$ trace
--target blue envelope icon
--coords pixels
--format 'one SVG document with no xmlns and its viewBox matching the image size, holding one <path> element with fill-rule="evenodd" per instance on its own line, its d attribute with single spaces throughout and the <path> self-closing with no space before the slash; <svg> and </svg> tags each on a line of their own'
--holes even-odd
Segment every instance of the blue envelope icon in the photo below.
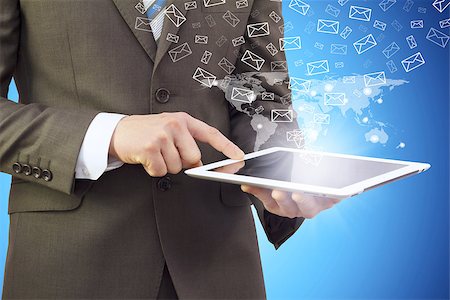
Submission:
<svg viewBox="0 0 450 300">
<path fill-rule="evenodd" d="M 328 20 L 319 19 L 318 21 L 317 28 L 317 32 L 323 33 L 334 34 L 338 34 L 339 30 L 339 23 L 338 21 Z"/>
<path fill-rule="evenodd" d="M 327 73 L 330 71 L 329 67 L 328 60 L 321 60 L 319 61 L 318 61 L 307 63 L 307 75 L 311 75 L 309 76 Z"/>
<path fill-rule="evenodd" d="M 351 6 L 350 9 L 349 14 L 349 18 L 351 19 L 365 21 L 370 21 L 372 12 L 372 9 L 363 7 L 355 6 Z"/>
<path fill-rule="evenodd" d="M 425 64 L 425 61 L 421 53 L 419 52 L 405 59 L 401 62 L 406 72 L 410 72 Z"/>
<path fill-rule="evenodd" d="M 353 44 L 358 54 L 361 54 L 369 50 L 377 45 L 377 43 L 375 39 L 372 34 L 370 34 L 362 38 L 354 43 Z"/>
<path fill-rule="evenodd" d="M 443 48 L 445 48 L 447 45 L 450 39 L 450 37 L 444 33 L 437 30 L 438 29 L 431 28 L 430 29 L 426 37 L 426 39 Z"/>
<path fill-rule="evenodd" d="M 400 49 L 400 48 L 396 42 L 392 42 L 390 45 L 385 48 L 382 52 L 385 56 L 385 57 L 389 59 L 390 58 L 397 53 Z"/>
</svg>

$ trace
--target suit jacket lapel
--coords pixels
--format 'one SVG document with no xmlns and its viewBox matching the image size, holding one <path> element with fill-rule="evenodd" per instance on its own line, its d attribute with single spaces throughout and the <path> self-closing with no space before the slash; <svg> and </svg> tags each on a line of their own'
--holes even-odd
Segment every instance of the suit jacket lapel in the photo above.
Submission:
<svg viewBox="0 0 450 300">
<path fill-rule="evenodd" d="M 156 51 L 157 47 L 152 32 L 136 29 L 137 17 L 146 18 L 148 17 L 144 14 L 142 14 L 134 7 L 140 2 L 136 0 L 112 0 L 123 18 L 127 24 L 130 28 L 132 32 L 146 52 L 151 59 L 155 62 Z"/>
<path fill-rule="evenodd" d="M 155 58 L 154 65 L 154 71 L 155 71 L 159 63 L 165 54 L 172 43 L 166 40 L 167 35 L 168 33 L 177 34 L 181 26 L 185 26 L 189 26 L 187 18 L 182 25 L 177 27 L 167 16 L 165 16 L 162 30 L 161 35 L 158 41 L 158 45 Z M 176 7 L 184 16 L 186 18 L 189 11 L 190 10 L 186 11 L 182 0 L 167 0 L 166 6 L 168 7 L 173 3 Z"/>
</svg>

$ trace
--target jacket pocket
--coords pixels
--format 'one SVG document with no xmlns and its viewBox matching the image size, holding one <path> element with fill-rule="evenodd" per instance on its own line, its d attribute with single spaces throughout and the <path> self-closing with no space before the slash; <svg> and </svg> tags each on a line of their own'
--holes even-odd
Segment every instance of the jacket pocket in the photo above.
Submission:
<svg viewBox="0 0 450 300">
<path fill-rule="evenodd" d="M 14 179 L 11 185 L 9 197 L 8 212 L 10 214 L 18 212 L 60 211 L 64 211 L 73 210 L 79 207 L 85 194 L 94 181 L 82 180 L 77 180 L 75 191 L 70 195 L 49 188 L 33 182 L 19 179 Z"/>
<path fill-rule="evenodd" d="M 240 189 L 240 185 L 235 184 L 223 183 L 221 181 L 220 185 L 221 199 L 224 204 L 230 206 L 244 206 L 251 205 L 252 203 L 248 195 L 245 193 Z"/>
</svg>

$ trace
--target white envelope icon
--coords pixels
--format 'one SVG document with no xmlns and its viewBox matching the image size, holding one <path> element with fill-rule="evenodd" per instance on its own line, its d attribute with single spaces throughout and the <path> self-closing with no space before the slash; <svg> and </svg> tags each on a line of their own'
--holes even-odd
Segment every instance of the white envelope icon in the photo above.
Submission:
<svg viewBox="0 0 450 300">
<path fill-rule="evenodd" d="M 198 66 L 196 70 L 194 73 L 192 78 L 196 81 L 205 86 L 211 88 L 214 84 L 216 80 L 216 76 L 203 69 L 199 67 Z"/>
<path fill-rule="evenodd" d="M 184 4 L 185 10 L 189 10 L 196 9 L 197 7 L 197 2 L 195 1 L 188 1 L 190 2 L 185 2 Z"/>
<path fill-rule="evenodd" d="M 286 138 L 288 142 L 292 142 L 305 139 L 304 138 L 304 131 L 300 129 L 296 129 L 292 131 L 287 131 L 286 134 Z"/>
<path fill-rule="evenodd" d="M 331 20 L 327 20 L 319 19 L 318 21 L 317 28 L 317 32 L 324 33 L 334 34 L 338 34 L 339 30 L 339 22 L 337 21 Z"/>
<path fill-rule="evenodd" d="M 289 89 L 301 92 L 309 92 L 311 84 L 311 82 L 310 80 L 306 80 L 299 78 L 294 77 L 290 77 L 289 85 L 288 87 Z"/>
<path fill-rule="evenodd" d="M 410 23 L 411 26 L 409 26 L 413 29 L 419 29 L 424 27 L 424 21 L 422 20 L 412 20 Z"/>
<path fill-rule="evenodd" d="M 165 14 L 169 19 L 176 27 L 180 27 L 186 20 L 185 16 L 182 13 L 174 4 L 172 4 L 165 10 Z"/>
<path fill-rule="evenodd" d="M 405 59 L 401 62 L 406 72 L 410 72 L 425 64 L 425 61 L 420 51 L 417 53 Z"/>
<path fill-rule="evenodd" d="M 417 42 L 414 36 L 412 35 L 406 37 L 406 40 L 411 50 L 412 49 L 413 49 L 417 47 Z"/>
<path fill-rule="evenodd" d="M 275 98 L 275 94 L 270 92 L 263 92 L 262 95 L 262 100 L 274 100 Z"/>
<path fill-rule="evenodd" d="M 433 2 L 433 6 L 441 13 L 450 5 L 450 1 L 448 0 L 436 0 Z"/>
<path fill-rule="evenodd" d="M 263 66 L 265 62 L 265 61 L 263 58 L 248 50 L 246 50 L 246 51 L 243 56 L 242 55 L 241 61 L 254 69 L 258 71 L 260 71 Z"/>
<path fill-rule="evenodd" d="M 291 0 L 289 6 L 291 9 L 303 15 L 307 15 L 310 5 L 302 1 L 298 0 Z"/>
<path fill-rule="evenodd" d="M 207 50 L 205 50 L 201 58 L 201 62 L 204 64 L 208 64 L 212 56 L 212 52 L 211 52 Z"/>
<path fill-rule="evenodd" d="M 331 106 L 342 106 L 346 104 L 347 102 L 345 93 L 325 93 L 324 96 L 324 105 Z"/>
<path fill-rule="evenodd" d="M 235 70 L 235 66 L 228 60 L 224 57 L 219 61 L 218 65 L 229 75 Z"/>
<path fill-rule="evenodd" d="M 441 28 L 443 29 L 449 27 L 450 27 L 450 18 L 442 20 L 439 23 Z"/>
<path fill-rule="evenodd" d="M 285 61 L 272 61 L 271 64 L 271 70 L 272 72 L 283 71 L 287 71 L 287 62 Z"/>
<path fill-rule="evenodd" d="M 256 99 L 255 95 L 253 91 L 248 89 L 242 88 L 233 87 L 231 96 L 231 100 L 247 103 L 251 103 L 256 100 Z"/>
<path fill-rule="evenodd" d="M 279 38 L 279 42 L 280 50 L 283 51 L 292 50 L 296 50 L 301 49 L 301 41 L 300 36 L 295 36 L 297 37 L 291 37 Z"/>
<path fill-rule="evenodd" d="M 232 43 L 234 47 L 235 47 L 239 46 L 245 43 L 245 40 L 243 36 L 238 36 L 240 37 L 237 37 L 231 40 Z"/>
<path fill-rule="evenodd" d="M 372 12 L 372 9 L 364 7 L 355 6 L 351 6 L 350 9 L 349 14 L 349 18 L 351 19 L 365 21 L 370 21 Z"/>
<path fill-rule="evenodd" d="M 365 74 L 364 77 L 365 86 L 368 87 L 378 86 L 381 85 L 385 85 L 387 81 L 386 80 L 385 72 L 384 71 L 382 72 L 376 72 L 368 74 Z"/>
<path fill-rule="evenodd" d="M 247 25 L 247 30 L 249 38 L 250 37 L 256 37 L 265 36 L 270 34 L 269 26 L 268 22 L 261 22 L 263 23 L 259 23 L 251 24 Z"/>
<path fill-rule="evenodd" d="M 314 114 L 314 122 L 318 124 L 330 124 L 330 116 L 329 114 L 325 114 L 318 113 Z"/>
<path fill-rule="evenodd" d="M 266 48 L 271 55 L 274 56 L 278 53 L 278 49 L 276 48 L 274 44 L 270 43 L 266 45 Z"/>
<path fill-rule="evenodd" d="M 356 81 L 356 76 L 344 76 L 342 80 L 344 82 L 342 83 L 350 84 L 354 84 Z"/>
<path fill-rule="evenodd" d="M 236 8 L 243 8 L 248 7 L 249 3 L 248 5 L 248 0 L 237 0 L 236 3 Z"/>
<path fill-rule="evenodd" d="M 330 53 L 332 54 L 341 55 L 346 55 L 347 53 L 347 45 L 339 44 L 332 44 Z"/>
<path fill-rule="evenodd" d="M 307 75 L 315 75 L 327 73 L 330 71 L 329 68 L 328 60 L 321 60 L 319 61 L 318 61 L 307 63 Z"/>
<path fill-rule="evenodd" d="M 354 47 L 358 54 L 361 54 L 376 46 L 377 44 L 376 40 L 375 39 L 372 34 L 370 34 L 353 43 Z"/>
<path fill-rule="evenodd" d="M 203 0 L 204 4 L 205 7 L 209 7 L 225 4 L 226 2 L 226 0 Z"/>
<path fill-rule="evenodd" d="M 188 43 L 186 42 L 168 51 L 168 53 L 173 62 L 177 62 L 182 59 L 183 59 L 192 54 L 192 51 Z"/>
<path fill-rule="evenodd" d="M 275 109 L 271 110 L 271 121 L 276 123 L 293 122 L 293 118 L 294 118 L 293 114 L 293 110 L 283 109 Z"/>
<path fill-rule="evenodd" d="M 240 20 L 237 16 L 230 11 L 228 10 L 222 17 L 225 21 L 233 27 L 236 27 Z"/>
<path fill-rule="evenodd" d="M 173 43 L 178 43 L 179 39 L 179 36 L 171 33 L 167 33 L 166 40 Z"/>
<path fill-rule="evenodd" d="M 385 30 L 387 26 L 387 24 L 378 20 L 375 20 L 374 23 L 373 27 L 382 31 L 386 31 Z"/>
<path fill-rule="evenodd" d="M 195 40 L 194 38 L 195 43 L 202 44 L 207 44 L 208 42 L 208 36 L 199 35 L 195 35 Z"/>
<path fill-rule="evenodd" d="M 400 49 L 400 48 L 396 42 L 392 42 L 390 45 L 385 48 L 382 52 L 385 56 L 385 57 L 389 59 L 390 58 L 397 53 Z"/>
<path fill-rule="evenodd" d="M 444 33 L 432 27 L 431 27 L 426 37 L 426 39 L 443 48 L 445 48 L 447 45 L 450 39 L 450 37 Z"/>
<path fill-rule="evenodd" d="M 150 24 L 151 20 L 147 18 L 141 17 L 136 17 L 135 24 L 135 29 L 143 31 L 152 32 L 152 30 Z"/>
</svg>

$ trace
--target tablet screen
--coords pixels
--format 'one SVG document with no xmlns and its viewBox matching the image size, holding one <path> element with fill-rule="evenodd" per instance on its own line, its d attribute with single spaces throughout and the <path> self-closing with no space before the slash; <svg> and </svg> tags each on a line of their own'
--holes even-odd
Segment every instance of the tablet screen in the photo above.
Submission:
<svg viewBox="0 0 450 300">
<path fill-rule="evenodd" d="M 281 181 L 287 181 L 295 183 L 333 188 L 342 188 L 404 167 L 407 165 L 401 164 L 356 159 L 323 155 L 312 153 L 300 153 L 280 150 L 275 152 L 246 160 L 244 166 L 239 169 L 237 164 L 233 169 L 233 164 L 221 168 L 210 170 L 213 171 L 248 176 Z"/>
</svg>

